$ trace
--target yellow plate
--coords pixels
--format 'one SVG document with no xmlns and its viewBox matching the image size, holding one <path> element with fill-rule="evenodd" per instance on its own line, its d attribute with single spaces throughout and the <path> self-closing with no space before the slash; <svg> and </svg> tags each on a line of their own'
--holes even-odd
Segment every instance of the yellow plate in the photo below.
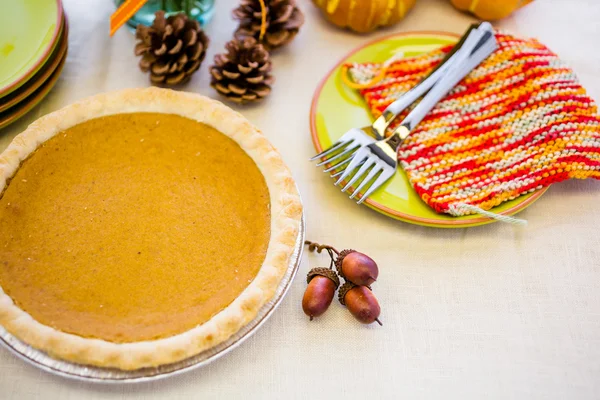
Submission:
<svg viewBox="0 0 600 400">
<path fill-rule="evenodd" d="M 374 121 L 366 104 L 358 92 L 345 86 L 341 79 L 341 66 L 348 62 L 384 62 L 397 53 L 401 52 L 408 57 L 431 51 L 442 46 L 456 42 L 458 38 L 456 34 L 440 32 L 411 32 L 391 35 L 377 40 L 355 50 L 338 63 L 319 85 L 313 98 L 310 116 L 312 138 L 317 152 L 329 147 L 348 130 L 354 127 L 368 126 Z M 474 226 L 497 222 L 492 219 L 478 215 L 455 217 L 445 214 L 438 214 L 419 198 L 403 170 L 398 170 L 395 176 L 373 194 L 363 204 L 387 216 L 410 223 L 421 225 L 446 228 L 453 228 Z M 513 215 L 530 205 L 545 192 L 547 188 L 504 203 L 489 211 L 505 215 Z"/>
<path fill-rule="evenodd" d="M 0 113 L 17 105 L 45 83 L 63 61 L 68 47 L 68 27 L 66 24 L 66 16 L 63 20 L 63 33 L 60 38 L 56 47 L 46 63 L 39 71 L 22 86 L 8 95 L 0 99 Z"/>
<path fill-rule="evenodd" d="M 63 11 L 61 0 L 4 0 L 0 7 L 0 97 L 7 95 L 28 81 L 44 64 L 52 53 L 61 34 L 61 24 L 63 17 Z"/>
<path fill-rule="evenodd" d="M 68 49 L 63 54 L 63 55 L 58 64 L 48 79 L 31 94 L 14 106 L 4 111 L 0 112 L 0 129 L 1 129 L 13 123 L 30 111 L 38 104 L 42 101 L 55 85 L 61 73 L 66 61 Z M 68 42 L 68 22 L 65 17 L 64 24 L 64 41 Z"/>
</svg>

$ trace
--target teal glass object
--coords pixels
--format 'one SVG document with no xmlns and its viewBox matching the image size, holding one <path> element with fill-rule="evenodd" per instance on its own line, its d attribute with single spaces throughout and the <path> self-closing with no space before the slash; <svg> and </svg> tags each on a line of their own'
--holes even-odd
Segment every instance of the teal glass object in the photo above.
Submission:
<svg viewBox="0 0 600 400">
<path fill-rule="evenodd" d="M 142 8 L 127 22 L 127 26 L 134 31 L 138 24 L 143 24 L 149 26 L 153 23 L 156 11 L 164 10 L 168 16 L 183 12 L 200 22 L 203 26 L 212 18 L 214 11 L 215 0 L 148 0 Z M 117 7 L 127 0 L 114 0 Z"/>
</svg>

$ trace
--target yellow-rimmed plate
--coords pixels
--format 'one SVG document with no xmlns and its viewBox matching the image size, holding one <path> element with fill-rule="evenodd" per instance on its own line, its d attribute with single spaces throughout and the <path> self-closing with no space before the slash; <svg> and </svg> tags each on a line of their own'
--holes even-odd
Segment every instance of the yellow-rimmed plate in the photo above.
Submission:
<svg viewBox="0 0 600 400">
<path fill-rule="evenodd" d="M 379 39 L 355 50 L 338 63 L 319 85 L 313 98 L 310 116 L 312 138 L 317 152 L 329 147 L 348 130 L 354 127 L 368 126 L 374 121 L 366 104 L 358 92 L 345 86 L 341 78 L 341 65 L 350 62 L 383 62 L 400 52 L 409 57 L 431 51 L 442 46 L 456 42 L 458 38 L 456 34 L 439 32 L 410 32 L 396 34 Z M 435 227 L 452 228 L 482 225 L 497 221 L 480 215 L 473 215 L 458 217 L 437 213 L 422 201 L 411 185 L 404 171 L 398 170 L 395 176 L 378 190 L 363 204 L 387 216 L 410 223 Z M 547 190 L 545 189 L 506 202 L 490 211 L 505 215 L 513 215 L 530 205 Z"/>
</svg>

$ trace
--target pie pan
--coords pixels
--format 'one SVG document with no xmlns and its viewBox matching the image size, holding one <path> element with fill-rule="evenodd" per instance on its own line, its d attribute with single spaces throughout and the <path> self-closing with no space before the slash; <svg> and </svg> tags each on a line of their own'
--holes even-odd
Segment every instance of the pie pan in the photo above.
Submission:
<svg viewBox="0 0 600 400">
<path fill-rule="evenodd" d="M 260 328 L 272 314 L 279 305 L 289 289 L 298 270 L 303 251 L 305 231 L 305 222 L 303 217 L 299 228 L 294 251 L 290 259 L 286 272 L 279 285 L 273 298 L 260 309 L 256 317 L 226 341 L 197 355 L 176 363 L 168 364 L 153 368 L 145 368 L 131 371 L 82 365 L 56 359 L 24 343 L 9 333 L 0 325 L 0 343 L 16 356 L 34 366 L 55 375 L 80 381 L 102 383 L 135 383 L 152 381 L 173 376 L 205 366 L 228 353 L 240 345 Z"/>
</svg>

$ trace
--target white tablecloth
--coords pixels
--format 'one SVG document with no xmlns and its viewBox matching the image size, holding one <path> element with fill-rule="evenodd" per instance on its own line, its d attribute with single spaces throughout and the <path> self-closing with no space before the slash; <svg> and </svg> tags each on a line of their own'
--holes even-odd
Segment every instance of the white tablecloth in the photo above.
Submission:
<svg viewBox="0 0 600 400">
<path fill-rule="evenodd" d="M 521 214 L 530 224 L 524 228 L 498 223 L 483 227 L 458 230 L 431 229 L 394 221 L 349 201 L 306 159 L 314 152 L 309 135 L 308 116 L 312 94 L 320 79 L 347 52 L 371 39 L 397 31 L 442 30 L 462 33 L 473 19 L 456 11 L 447 0 L 421 0 L 402 24 L 364 37 L 339 30 L 325 22 L 308 0 L 299 0 L 308 21 L 293 44 L 273 57 L 277 82 L 271 97 L 263 104 L 239 109 L 253 122 L 262 128 L 289 164 L 297 180 L 306 207 L 307 239 L 363 250 L 377 260 L 382 272 L 374 288 L 382 306 L 383 327 L 360 325 L 336 302 L 324 317 L 310 323 L 299 306 L 305 286 L 303 277 L 310 267 L 325 264 L 325 258 L 305 255 L 297 281 L 280 307 L 259 332 L 231 354 L 205 368 L 174 378 L 147 384 L 107 386 L 78 383 L 43 373 L 0 349 L 0 399 L 123 399 L 258 398 L 263 399 L 378 398 L 401 399 L 433 398 L 456 399 L 599 399 L 600 389 L 600 182 L 568 182 L 556 185 L 533 206 Z M 137 60 L 133 55 L 134 37 L 124 28 L 111 39 L 107 36 L 109 16 L 114 9 L 111 0 L 64 0 L 71 25 L 68 61 L 57 86 L 42 104 L 16 124 L 0 131 L 0 150 L 4 149 L 15 135 L 36 118 L 83 97 L 118 88 L 148 86 L 148 79 L 137 69 Z M 600 100 L 600 2 L 596 0 L 539 0 L 497 25 L 519 33 L 538 37 L 571 64 L 595 100 Z M 207 60 L 186 89 L 214 97 L 207 70 L 214 56 L 232 36 L 234 25 L 229 15 L 237 0 L 218 0 L 215 18 L 206 29 L 212 40 Z"/>
</svg>

